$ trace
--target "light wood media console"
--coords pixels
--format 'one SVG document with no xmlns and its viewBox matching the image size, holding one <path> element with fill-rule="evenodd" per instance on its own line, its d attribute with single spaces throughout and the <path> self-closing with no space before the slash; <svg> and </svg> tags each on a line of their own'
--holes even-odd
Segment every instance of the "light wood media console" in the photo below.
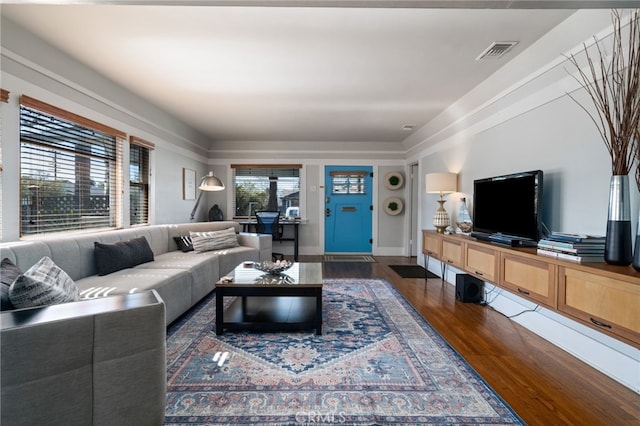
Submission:
<svg viewBox="0 0 640 426">
<path fill-rule="evenodd" d="M 456 234 L 448 235 L 440 234 L 432 230 L 423 230 L 423 254 L 437 259 L 442 262 L 548 308 L 636 347 L 640 347 L 640 274 L 631 267 L 612 266 L 605 263 L 575 263 L 536 254 L 536 248 L 513 248 L 480 241 L 468 236 Z"/>
</svg>

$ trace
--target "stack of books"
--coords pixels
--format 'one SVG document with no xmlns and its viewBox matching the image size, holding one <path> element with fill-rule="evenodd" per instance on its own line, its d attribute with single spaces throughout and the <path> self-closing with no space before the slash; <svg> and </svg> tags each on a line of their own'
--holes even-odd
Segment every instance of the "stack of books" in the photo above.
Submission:
<svg viewBox="0 0 640 426">
<path fill-rule="evenodd" d="M 543 239 L 539 240 L 537 248 L 537 253 L 541 255 L 549 256 L 564 260 L 581 263 L 586 262 L 604 262 L 605 236 L 599 236 L 580 234 L 572 234 L 556 232 L 552 232 L 550 235 Z"/>
</svg>

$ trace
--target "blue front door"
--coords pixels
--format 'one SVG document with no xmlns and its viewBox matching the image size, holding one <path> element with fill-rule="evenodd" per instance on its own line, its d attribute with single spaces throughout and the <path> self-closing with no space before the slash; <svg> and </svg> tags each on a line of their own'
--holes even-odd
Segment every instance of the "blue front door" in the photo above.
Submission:
<svg viewBox="0 0 640 426">
<path fill-rule="evenodd" d="M 325 253 L 372 253 L 372 166 L 325 166 Z"/>
</svg>

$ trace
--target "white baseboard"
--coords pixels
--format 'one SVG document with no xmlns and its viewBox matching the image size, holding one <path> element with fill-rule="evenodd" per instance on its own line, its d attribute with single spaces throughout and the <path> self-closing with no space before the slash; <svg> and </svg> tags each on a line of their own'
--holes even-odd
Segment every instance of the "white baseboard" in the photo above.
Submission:
<svg viewBox="0 0 640 426">
<path fill-rule="evenodd" d="M 406 256 L 406 252 L 404 248 L 400 247 L 379 247 L 374 249 L 373 256 Z M 299 255 L 324 255 L 324 251 L 320 247 L 316 246 L 299 246 Z M 274 244 L 274 251 L 280 251 L 276 249 L 278 244 Z M 284 246 L 284 253 L 287 254 L 287 250 L 286 246 Z M 293 253 L 293 246 L 287 249 L 289 250 Z"/>
<path fill-rule="evenodd" d="M 401 247 L 376 247 L 373 254 L 379 256 L 405 256 L 406 254 L 405 248 Z"/>
<path fill-rule="evenodd" d="M 511 319 L 515 322 L 535 333 L 584 362 L 636 392 L 640 394 L 640 350 L 608 336 L 545 308 L 540 308 L 534 312 L 528 312 Z M 500 292 L 491 303 L 491 307 L 504 314 L 510 316 L 535 307 L 532 303 L 520 298 L 516 295 L 501 289 L 496 290 Z M 485 288 L 492 288 L 492 284 L 487 284 Z"/>
<path fill-rule="evenodd" d="M 545 308 L 539 306 L 535 312 L 528 312 L 510 319 L 531 331 L 570 354 L 637 393 L 640 393 L 640 350 L 581 324 L 576 321 Z M 485 294 L 490 291 L 489 302 L 491 307 L 507 316 L 511 316 L 527 310 L 536 308 L 536 304 L 498 287 L 490 283 L 485 283 Z M 448 284 L 455 283 L 456 275 L 464 272 L 452 267 L 446 267 L 445 278 Z M 441 276 L 441 262 L 430 257 L 427 269 Z M 419 257 L 418 262 L 424 264 L 424 260 Z"/>
</svg>

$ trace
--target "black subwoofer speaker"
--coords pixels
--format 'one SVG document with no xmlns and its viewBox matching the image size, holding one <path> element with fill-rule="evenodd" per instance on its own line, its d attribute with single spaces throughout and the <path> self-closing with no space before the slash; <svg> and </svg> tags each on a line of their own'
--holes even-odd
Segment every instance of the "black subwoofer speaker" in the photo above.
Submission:
<svg viewBox="0 0 640 426">
<path fill-rule="evenodd" d="M 457 274 L 456 279 L 456 299 L 462 302 L 477 303 L 483 300 L 483 281 L 468 274 Z"/>
</svg>

